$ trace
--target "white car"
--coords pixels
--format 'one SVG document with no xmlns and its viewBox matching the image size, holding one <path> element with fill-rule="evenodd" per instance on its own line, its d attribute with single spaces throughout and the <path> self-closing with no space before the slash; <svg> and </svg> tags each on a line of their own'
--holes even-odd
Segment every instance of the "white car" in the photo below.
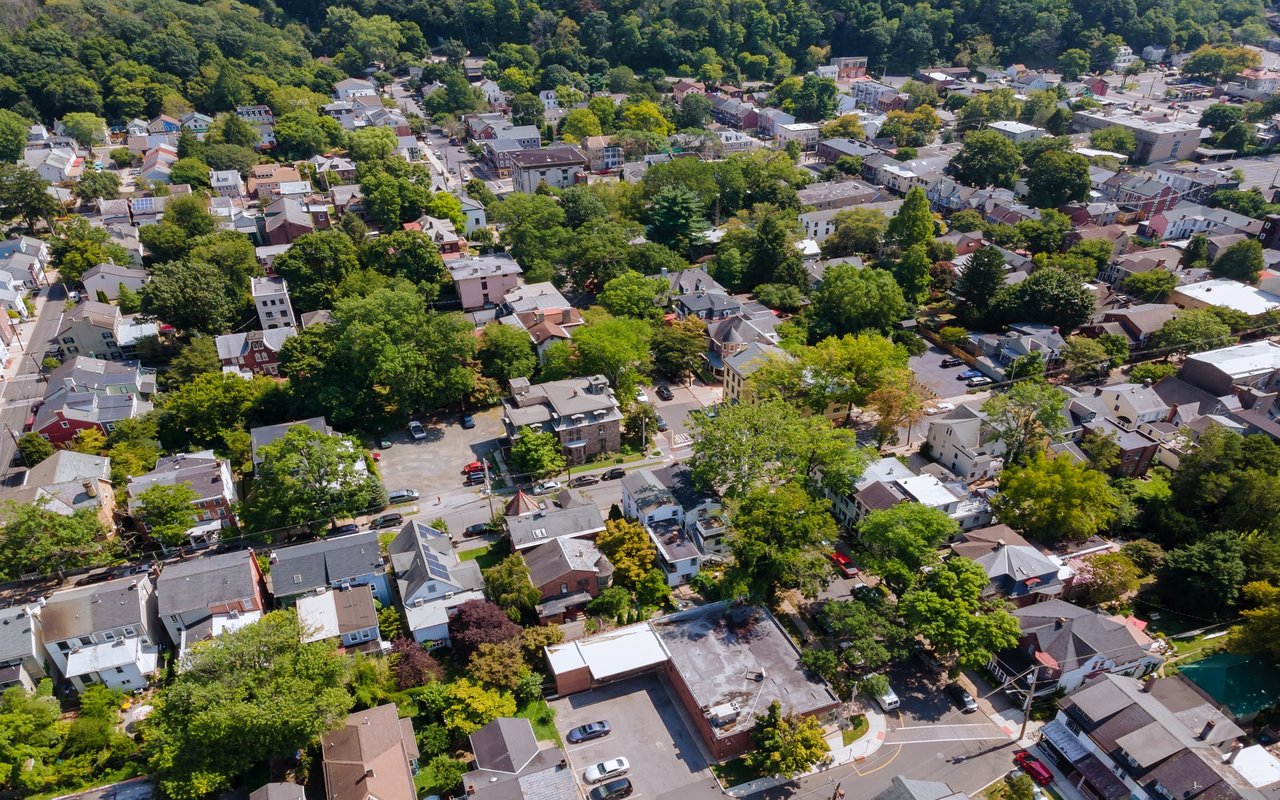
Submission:
<svg viewBox="0 0 1280 800">
<path fill-rule="evenodd" d="M 560 489 L 561 485 L 558 481 L 552 480 L 548 480 L 536 484 L 533 489 L 535 495 L 541 495 L 554 493 Z"/>
<path fill-rule="evenodd" d="M 409 423 L 408 428 L 412 436 L 416 440 L 421 440 L 426 438 L 426 433 L 424 428 L 420 422 L 414 420 Z"/>
<path fill-rule="evenodd" d="M 589 767 L 584 771 L 583 778 L 586 783 L 591 784 L 598 783 L 621 776 L 629 771 L 629 761 L 625 758 L 620 757 L 598 763 Z"/>
<path fill-rule="evenodd" d="M 636 401 L 642 403 L 649 403 L 649 398 L 643 387 L 637 387 L 635 394 Z"/>
<path fill-rule="evenodd" d="M 926 414 L 930 415 L 934 415 L 951 411 L 955 408 L 954 404 L 943 402 L 931 406 L 926 409 Z"/>
</svg>

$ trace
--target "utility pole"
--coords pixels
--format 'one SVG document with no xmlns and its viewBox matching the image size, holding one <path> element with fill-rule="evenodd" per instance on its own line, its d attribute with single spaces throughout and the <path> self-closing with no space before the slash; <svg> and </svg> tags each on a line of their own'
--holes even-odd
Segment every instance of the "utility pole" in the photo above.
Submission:
<svg viewBox="0 0 1280 800">
<path fill-rule="evenodd" d="M 841 787 L 842 781 L 837 781 L 834 786 L 832 800 L 840 800 L 845 797 L 845 793 Z"/>
<path fill-rule="evenodd" d="M 487 459 L 482 459 L 485 489 L 490 515 L 491 522 L 495 513 L 493 505 L 493 495 L 490 482 L 489 469 L 489 465 Z"/>
<path fill-rule="evenodd" d="M 1038 681 L 1039 667 L 1035 667 L 1032 672 L 1032 679 L 1030 689 L 1023 707 L 1024 718 L 1019 733 L 1018 740 L 1020 741 L 1024 738 L 1029 720 L 1029 716 Z"/>
</svg>

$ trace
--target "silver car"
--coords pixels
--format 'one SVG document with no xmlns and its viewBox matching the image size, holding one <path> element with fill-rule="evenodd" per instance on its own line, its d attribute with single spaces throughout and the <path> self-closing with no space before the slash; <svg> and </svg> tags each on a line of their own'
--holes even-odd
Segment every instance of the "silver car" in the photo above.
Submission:
<svg viewBox="0 0 1280 800">
<path fill-rule="evenodd" d="M 424 428 L 419 421 L 414 420 L 409 423 L 408 428 L 414 440 L 421 440 L 426 438 L 426 433 Z"/>
<path fill-rule="evenodd" d="M 621 776 L 629 772 L 629 761 L 625 758 L 619 757 L 592 765 L 585 770 L 583 776 L 584 781 L 589 784 L 595 784 Z"/>
</svg>

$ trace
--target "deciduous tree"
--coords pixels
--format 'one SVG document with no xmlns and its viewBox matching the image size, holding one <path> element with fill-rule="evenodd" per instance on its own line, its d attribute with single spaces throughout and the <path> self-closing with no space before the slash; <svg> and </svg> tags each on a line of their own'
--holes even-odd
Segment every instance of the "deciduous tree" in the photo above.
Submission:
<svg viewBox="0 0 1280 800">
<path fill-rule="evenodd" d="M 872 563 L 868 565 L 899 593 L 911 586 L 921 573 L 922 568 L 935 566 L 938 562 L 937 548 L 960 532 L 958 523 L 941 510 L 916 503 L 904 503 L 888 509 L 873 511 L 858 523 L 859 538 L 866 547 Z"/>
<path fill-rule="evenodd" d="M 450 639 L 454 647 L 455 653 L 461 663 L 465 663 L 481 644 L 518 641 L 521 634 L 521 627 L 513 623 L 502 608 L 486 600 L 469 600 L 458 606 L 448 625 Z"/>
<path fill-rule="evenodd" d="M 789 778 L 810 768 L 830 752 L 821 726 L 815 717 L 808 716 L 802 717 L 783 713 L 780 702 L 774 699 L 764 714 L 756 714 L 756 726 L 752 733 L 757 748 L 743 757 L 752 768 L 762 774 Z"/>
<path fill-rule="evenodd" d="M 994 653 L 1016 645 L 1020 635 L 1019 623 L 1006 609 L 1002 598 L 982 599 L 990 582 L 984 567 L 968 559 L 956 557 L 947 560 L 926 575 L 903 595 L 898 607 L 909 630 L 925 638 L 936 654 L 964 667 L 976 668 L 986 664 Z"/>
<path fill-rule="evenodd" d="M 1045 542 L 1082 541 L 1104 529 L 1112 522 L 1120 505 L 1120 497 L 1110 485 L 1105 475 L 1067 456 L 1052 457 L 1044 452 L 1036 452 L 1022 466 L 1008 466 L 1001 475 L 999 493 L 992 499 L 992 507 L 1002 520 L 1033 538 Z"/>
<path fill-rule="evenodd" d="M 180 545 L 187 541 L 186 534 L 197 523 L 197 509 L 192 503 L 201 498 L 189 483 L 167 484 L 155 483 L 137 495 L 137 518 L 149 533 L 167 547 Z"/>
<path fill-rule="evenodd" d="M 762 486 L 747 493 L 733 511 L 728 547 L 735 560 L 725 578 L 728 596 L 749 596 L 754 599 L 771 603 L 783 592 L 794 590 L 809 598 L 814 597 L 829 584 L 832 577 L 830 564 L 821 548 L 837 536 L 838 530 L 829 510 L 830 503 L 824 498 L 813 498 L 797 483 L 787 483 L 774 487 Z"/>
<path fill-rule="evenodd" d="M 485 595 L 492 602 L 505 610 L 512 621 L 519 622 L 525 613 L 531 611 L 540 599 L 539 590 L 531 583 L 529 569 L 520 555 L 514 553 L 483 572 Z"/>
<path fill-rule="evenodd" d="M 987 417 L 987 424 L 995 437 L 1006 445 L 1006 463 L 1017 464 L 1055 439 L 1068 424 L 1061 411 L 1065 397 L 1060 390 L 1040 380 L 1025 380 L 1016 383 L 1006 392 L 994 395 L 982 405 L 982 410 Z"/>
</svg>

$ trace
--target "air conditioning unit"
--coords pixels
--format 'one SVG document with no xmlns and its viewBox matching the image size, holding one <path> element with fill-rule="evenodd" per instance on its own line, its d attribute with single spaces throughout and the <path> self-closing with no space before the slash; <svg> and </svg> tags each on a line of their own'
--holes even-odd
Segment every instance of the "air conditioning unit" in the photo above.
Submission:
<svg viewBox="0 0 1280 800">
<path fill-rule="evenodd" d="M 741 714 L 741 709 L 738 703 L 733 702 L 718 705 L 711 708 L 709 715 L 711 723 L 716 726 L 721 726 L 730 724 L 737 720 Z"/>
</svg>

